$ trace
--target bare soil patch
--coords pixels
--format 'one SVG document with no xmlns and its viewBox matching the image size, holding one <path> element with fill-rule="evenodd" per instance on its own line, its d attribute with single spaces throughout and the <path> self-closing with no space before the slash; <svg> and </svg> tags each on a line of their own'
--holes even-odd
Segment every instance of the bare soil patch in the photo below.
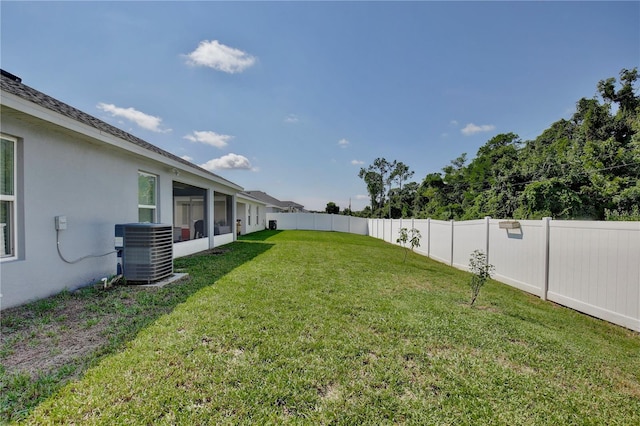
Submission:
<svg viewBox="0 0 640 426">
<path fill-rule="evenodd" d="M 72 365 L 78 360 L 87 359 L 95 352 L 109 345 L 111 341 L 137 331 L 140 325 L 169 311 L 184 297 L 178 287 L 190 280 L 188 276 L 163 288 L 131 285 L 116 285 L 105 290 L 100 283 L 71 293 L 67 292 L 18 307 L 6 309 L 0 312 L 0 372 L 7 376 L 20 373 L 27 374 L 33 379 L 63 366 Z M 226 253 L 228 249 L 215 248 L 197 254 L 197 256 L 218 255 Z"/>
<path fill-rule="evenodd" d="M 139 329 L 140 324 L 146 323 L 171 310 L 175 306 L 174 291 L 153 287 L 130 285 L 116 285 L 105 290 L 100 283 L 71 293 L 66 292 L 25 305 L 4 310 L 0 314 L 1 331 L 0 336 L 0 373 L 6 376 L 18 374 L 27 374 L 33 379 L 66 366 L 77 366 L 80 373 L 84 364 L 91 360 L 92 356 Z M 169 285 L 179 286 L 189 280 L 188 276 Z"/>
<path fill-rule="evenodd" d="M 78 298 L 71 296 L 61 301 L 59 297 L 47 299 L 36 306 L 27 305 L 9 309 L 2 312 L 2 330 L 0 344 L 0 360 L 6 374 L 25 373 L 33 378 L 40 373 L 51 371 L 86 355 L 107 344 L 109 340 L 107 330 L 117 318 L 116 313 L 106 311 L 91 313 L 93 301 L 89 298 Z M 47 311 L 47 302 L 55 307 Z"/>
</svg>

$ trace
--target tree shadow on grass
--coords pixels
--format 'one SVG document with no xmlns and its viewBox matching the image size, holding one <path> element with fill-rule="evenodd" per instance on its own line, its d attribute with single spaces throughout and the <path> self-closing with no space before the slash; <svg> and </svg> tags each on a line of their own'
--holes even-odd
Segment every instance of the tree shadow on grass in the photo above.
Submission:
<svg viewBox="0 0 640 426">
<path fill-rule="evenodd" d="M 253 233 L 245 235 L 241 235 L 239 238 L 240 241 L 265 241 L 277 235 L 283 231 L 279 230 L 264 230 Z"/>
<path fill-rule="evenodd" d="M 72 293 L 67 291 L 54 296 L 2 312 L 0 352 L 0 423 L 16 421 L 26 418 L 35 407 L 71 380 L 82 377 L 86 370 L 106 356 L 118 352 L 142 330 L 172 310 L 202 288 L 212 285 L 236 268 L 270 249 L 273 245 L 256 238 L 255 243 L 236 242 L 218 248 L 174 260 L 174 270 L 189 273 L 188 278 L 160 287 L 147 287 L 132 285 L 118 285 L 105 290 L 101 284 L 82 288 Z"/>
</svg>

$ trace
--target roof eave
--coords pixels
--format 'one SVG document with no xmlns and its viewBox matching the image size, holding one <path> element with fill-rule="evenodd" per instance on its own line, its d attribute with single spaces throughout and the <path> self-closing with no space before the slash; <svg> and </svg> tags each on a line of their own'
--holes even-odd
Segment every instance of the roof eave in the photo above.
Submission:
<svg viewBox="0 0 640 426">
<path fill-rule="evenodd" d="M 238 191 L 244 190 L 244 188 L 183 159 L 165 151 L 165 155 L 148 149 L 104 131 L 78 121 L 74 119 L 4 90 L 0 90 L 0 105 L 37 118 L 47 122 L 86 136 L 98 141 L 134 154 L 149 158 L 181 171 L 188 172 Z"/>
</svg>

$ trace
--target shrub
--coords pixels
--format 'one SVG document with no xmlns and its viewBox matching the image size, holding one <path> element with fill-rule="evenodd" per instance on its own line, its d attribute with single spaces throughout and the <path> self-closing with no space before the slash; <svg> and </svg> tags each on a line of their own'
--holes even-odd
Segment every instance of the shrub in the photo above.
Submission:
<svg viewBox="0 0 640 426">
<path fill-rule="evenodd" d="M 605 220 L 610 221 L 640 221 L 640 209 L 638 206 L 634 206 L 631 210 L 615 210 L 605 209 Z"/>
</svg>

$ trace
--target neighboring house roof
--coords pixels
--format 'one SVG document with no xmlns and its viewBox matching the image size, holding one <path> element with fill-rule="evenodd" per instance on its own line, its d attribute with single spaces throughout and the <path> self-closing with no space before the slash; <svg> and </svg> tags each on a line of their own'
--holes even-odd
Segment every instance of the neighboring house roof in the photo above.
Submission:
<svg viewBox="0 0 640 426">
<path fill-rule="evenodd" d="M 266 205 L 273 207 L 281 207 L 280 203 L 282 203 L 280 201 L 262 191 L 259 191 L 253 190 L 251 191 L 246 191 L 244 192 L 253 197 L 266 203 Z"/>
<path fill-rule="evenodd" d="M 304 206 L 300 204 L 296 203 L 292 201 L 282 201 L 282 203 L 290 208 L 291 208 L 302 211 L 303 209 L 304 211 Z"/>
<path fill-rule="evenodd" d="M 4 92 L 8 93 L 64 116 L 120 139 L 143 148 L 149 151 L 167 158 L 195 170 L 200 174 L 203 173 L 218 181 L 238 190 L 242 190 L 242 187 L 226 179 L 156 146 L 107 123 L 58 100 L 34 89 L 22 83 L 21 79 L 3 70 L 2 69 L 0 80 L 0 89 Z M 5 100 L 0 98 L 2 105 Z"/>
<path fill-rule="evenodd" d="M 293 210 L 291 209 L 302 211 L 304 210 L 304 206 L 294 202 L 290 201 L 281 201 L 273 197 L 262 191 L 253 190 L 251 191 L 244 191 L 248 194 L 264 202 L 269 206 L 274 207 L 285 210 Z"/>
<path fill-rule="evenodd" d="M 267 203 L 251 195 L 244 191 L 237 193 L 238 198 L 264 205 L 265 205 L 266 207 Z"/>
</svg>

